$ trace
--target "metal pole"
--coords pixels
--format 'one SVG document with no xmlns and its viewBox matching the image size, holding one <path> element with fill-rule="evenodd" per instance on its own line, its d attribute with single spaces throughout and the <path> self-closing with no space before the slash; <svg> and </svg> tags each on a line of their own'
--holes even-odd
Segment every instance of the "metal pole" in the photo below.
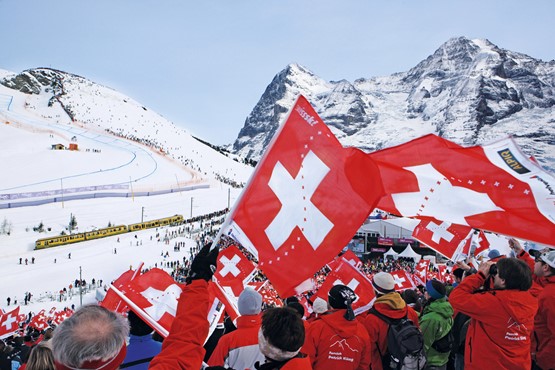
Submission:
<svg viewBox="0 0 555 370">
<path fill-rule="evenodd" d="M 228 188 L 228 197 L 227 208 L 229 211 L 230 207 L 230 188 Z"/>
<path fill-rule="evenodd" d="M 79 284 L 80 303 L 81 308 L 83 304 L 82 301 L 82 269 L 80 265 L 79 269 L 80 269 L 79 275 L 80 279 Z"/>
<path fill-rule="evenodd" d="M 131 176 L 129 177 L 130 187 L 132 196 L 132 200 L 134 203 L 134 195 L 132 183 Z"/>
<path fill-rule="evenodd" d="M 141 224 L 142 223 L 144 222 L 144 207 L 142 207 Z"/>
<path fill-rule="evenodd" d="M 64 208 L 64 197 L 63 182 L 63 178 L 60 178 L 61 184 L 61 194 L 62 208 Z"/>
<path fill-rule="evenodd" d="M 190 213 L 190 218 L 192 218 L 193 210 L 193 197 L 191 197 Z"/>
</svg>

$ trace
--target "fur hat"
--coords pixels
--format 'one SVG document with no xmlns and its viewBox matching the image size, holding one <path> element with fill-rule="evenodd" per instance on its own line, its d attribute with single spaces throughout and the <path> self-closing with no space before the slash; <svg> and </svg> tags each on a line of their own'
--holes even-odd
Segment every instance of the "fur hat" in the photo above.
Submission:
<svg viewBox="0 0 555 370">
<path fill-rule="evenodd" d="M 394 292 L 395 282 L 391 274 L 384 272 L 379 272 L 374 275 L 372 280 L 372 284 L 374 288 L 378 293 L 383 294 Z"/>
<path fill-rule="evenodd" d="M 252 288 L 245 288 L 238 298 L 238 308 L 240 315 L 244 316 L 245 315 L 255 315 L 259 314 L 261 310 L 262 300 L 262 296 Z"/>
</svg>

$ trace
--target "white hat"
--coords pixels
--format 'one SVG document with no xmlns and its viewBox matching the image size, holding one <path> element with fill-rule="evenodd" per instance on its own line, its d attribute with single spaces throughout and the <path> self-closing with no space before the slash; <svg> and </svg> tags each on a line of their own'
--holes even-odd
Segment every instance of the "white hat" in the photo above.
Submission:
<svg viewBox="0 0 555 370">
<path fill-rule="evenodd" d="M 555 268 L 555 250 L 550 250 L 552 251 L 545 252 L 540 255 L 540 259 L 552 268 Z"/>
<path fill-rule="evenodd" d="M 372 280 L 372 284 L 374 288 L 378 293 L 385 294 L 390 293 L 394 291 L 395 283 L 394 279 L 390 273 L 380 272 L 374 275 Z"/>
<path fill-rule="evenodd" d="M 327 311 L 328 311 L 328 303 L 323 299 L 319 297 L 318 297 L 314 300 L 313 305 L 313 309 L 314 313 L 319 314 L 323 313 Z"/>
</svg>

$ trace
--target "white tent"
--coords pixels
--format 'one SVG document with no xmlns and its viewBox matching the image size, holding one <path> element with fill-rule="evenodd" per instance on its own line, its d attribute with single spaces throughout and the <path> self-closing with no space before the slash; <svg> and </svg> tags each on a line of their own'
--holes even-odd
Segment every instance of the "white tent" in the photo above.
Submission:
<svg viewBox="0 0 555 370">
<path fill-rule="evenodd" d="M 393 248 L 391 248 L 385 253 L 384 254 L 384 258 L 387 258 L 387 256 L 391 256 L 395 259 L 397 259 L 399 255 L 398 253 L 393 250 Z"/>
<path fill-rule="evenodd" d="M 411 258 L 415 259 L 413 260 L 418 263 L 420 260 L 422 256 L 415 252 L 412 248 L 410 244 L 408 244 L 404 251 L 397 255 L 400 257 Z"/>
</svg>

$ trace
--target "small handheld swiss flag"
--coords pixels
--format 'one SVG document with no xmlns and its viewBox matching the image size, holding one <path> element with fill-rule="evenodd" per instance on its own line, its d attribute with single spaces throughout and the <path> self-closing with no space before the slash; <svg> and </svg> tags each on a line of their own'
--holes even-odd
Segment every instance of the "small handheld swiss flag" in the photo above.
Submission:
<svg viewBox="0 0 555 370">
<path fill-rule="evenodd" d="M 413 289 L 417 287 L 407 272 L 403 270 L 395 270 L 397 271 L 392 271 L 391 274 L 395 282 L 395 287 L 393 288 L 397 291 L 402 291 L 408 289 Z"/>
<path fill-rule="evenodd" d="M 355 148 L 344 148 L 304 97 L 300 96 L 290 112 L 288 117 L 275 135 L 231 215 L 231 235 L 247 248 L 256 252 L 261 269 L 281 296 L 289 296 L 298 293 L 295 288 L 308 279 L 336 255 L 350 240 L 382 195 L 382 189 L 379 181 L 367 181 L 378 176 L 378 169 L 370 158 L 363 152 Z"/>
<path fill-rule="evenodd" d="M 454 224 L 445 221 L 441 221 L 428 217 L 421 217 L 421 221 L 413 231 L 412 236 L 416 239 L 450 259 L 455 255 L 457 250 L 472 231 L 472 228 L 467 226 Z"/>
<path fill-rule="evenodd" d="M 317 296 L 328 302 L 328 293 L 332 287 L 339 284 L 346 285 L 354 291 L 358 299 L 352 304 L 353 311 L 357 314 L 366 310 L 370 307 L 375 297 L 373 287 L 370 280 L 347 260 L 343 258 L 335 260 L 334 268 L 326 277 L 326 279 L 315 295 L 312 299 L 313 301 Z"/>
<path fill-rule="evenodd" d="M 5 338 L 17 331 L 19 327 L 19 321 L 20 323 L 19 314 L 20 306 L 18 306 L 13 310 L 6 313 L 0 313 L 0 338 Z"/>
</svg>

